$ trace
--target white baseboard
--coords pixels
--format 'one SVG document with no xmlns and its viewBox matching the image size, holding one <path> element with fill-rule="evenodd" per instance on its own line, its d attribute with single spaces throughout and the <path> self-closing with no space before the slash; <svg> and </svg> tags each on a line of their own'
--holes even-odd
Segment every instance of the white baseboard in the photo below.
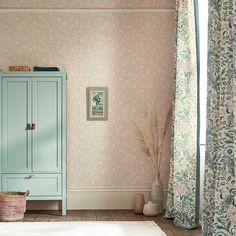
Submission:
<svg viewBox="0 0 236 236">
<path fill-rule="evenodd" d="M 84 189 L 69 189 L 67 199 L 68 206 L 68 210 L 99 209 L 133 209 L 133 203 L 134 197 L 136 193 L 140 193 L 144 194 L 146 203 L 150 198 L 150 189 L 148 188 L 105 188 L 88 188 Z M 60 209 L 61 204 L 57 201 L 31 201 L 27 203 L 27 209 L 34 210 L 56 210 Z M 164 207 L 166 201 L 167 189 L 164 189 L 163 191 Z"/>
</svg>

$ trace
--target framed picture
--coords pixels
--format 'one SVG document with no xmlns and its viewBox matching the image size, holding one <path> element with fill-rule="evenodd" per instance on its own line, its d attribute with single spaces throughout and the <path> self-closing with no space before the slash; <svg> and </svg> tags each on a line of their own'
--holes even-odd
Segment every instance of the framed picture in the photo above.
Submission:
<svg viewBox="0 0 236 236">
<path fill-rule="evenodd" d="M 106 87 L 88 87 L 86 92 L 87 94 L 87 120 L 108 120 L 108 88 Z"/>
</svg>

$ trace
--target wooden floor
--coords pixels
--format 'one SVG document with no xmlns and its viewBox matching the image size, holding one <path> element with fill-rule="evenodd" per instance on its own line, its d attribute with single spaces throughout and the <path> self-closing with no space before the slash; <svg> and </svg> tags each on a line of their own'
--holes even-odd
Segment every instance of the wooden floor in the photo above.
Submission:
<svg viewBox="0 0 236 236">
<path fill-rule="evenodd" d="M 174 226 L 172 220 L 166 219 L 162 216 L 152 217 L 146 217 L 142 215 L 138 215 L 134 214 L 131 210 L 75 210 L 67 212 L 67 216 L 61 216 L 59 211 L 27 211 L 25 215 L 24 221 L 28 222 L 57 221 L 150 221 L 154 220 L 168 236 L 200 236 L 201 232 L 200 228 L 195 229 L 191 230 L 187 230 Z"/>
</svg>

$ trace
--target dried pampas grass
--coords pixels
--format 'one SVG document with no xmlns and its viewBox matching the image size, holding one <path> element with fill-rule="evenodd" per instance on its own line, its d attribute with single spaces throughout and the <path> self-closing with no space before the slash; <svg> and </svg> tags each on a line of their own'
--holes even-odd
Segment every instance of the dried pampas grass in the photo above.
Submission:
<svg viewBox="0 0 236 236">
<path fill-rule="evenodd" d="M 148 105 L 147 114 L 143 122 L 144 126 L 139 126 L 135 121 L 131 120 L 131 128 L 135 137 L 138 141 L 141 148 L 145 154 L 149 157 L 155 172 L 156 177 L 160 177 L 160 171 L 161 163 L 163 156 L 163 152 L 164 142 L 167 134 L 168 128 L 171 122 L 171 116 L 172 112 L 171 107 L 168 109 L 165 118 L 164 123 L 159 121 L 158 118 L 155 104 L 153 103 L 149 103 Z"/>
</svg>

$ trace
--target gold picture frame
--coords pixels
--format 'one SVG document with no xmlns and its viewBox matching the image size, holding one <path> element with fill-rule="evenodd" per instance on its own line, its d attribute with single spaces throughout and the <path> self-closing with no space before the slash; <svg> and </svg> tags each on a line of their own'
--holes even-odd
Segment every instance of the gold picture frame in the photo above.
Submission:
<svg viewBox="0 0 236 236">
<path fill-rule="evenodd" d="M 87 87 L 86 91 L 87 99 L 87 120 L 91 121 L 94 120 L 108 120 L 108 88 L 106 87 Z"/>
</svg>

